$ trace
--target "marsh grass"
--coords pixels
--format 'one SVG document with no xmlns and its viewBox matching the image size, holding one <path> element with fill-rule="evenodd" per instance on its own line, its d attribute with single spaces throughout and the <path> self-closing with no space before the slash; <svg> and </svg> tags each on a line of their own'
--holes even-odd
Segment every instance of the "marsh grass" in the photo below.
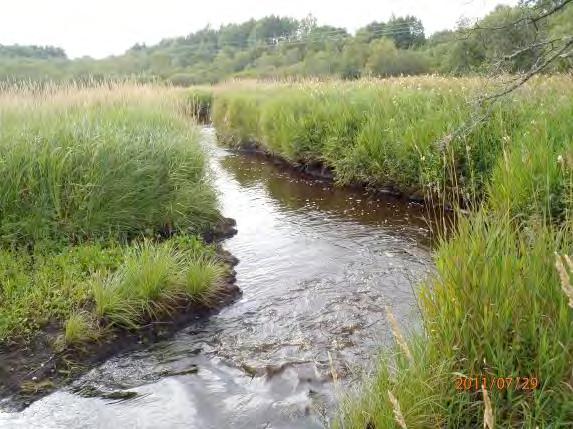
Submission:
<svg viewBox="0 0 573 429">
<path fill-rule="evenodd" d="M 555 252 L 568 255 L 573 249 L 571 222 L 571 163 L 573 124 L 564 118 L 571 116 L 571 87 L 563 93 L 546 92 L 536 109 L 513 118 L 514 123 L 501 140 L 501 149 L 493 160 L 478 203 L 469 217 L 461 216 L 451 236 L 441 238 L 435 254 L 436 274 L 422 285 L 419 297 L 424 331 L 411 334 L 408 344 L 414 355 L 413 362 L 406 358 L 399 342 L 393 354 L 383 353 L 374 381 L 365 385 L 362 392 L 344 405 L 340 424 L 344 427 L 394 427 L 392 405 L 383 396 L 390 390 L 400 404 L 407 425 L 414 428 L 435 427 L 467 428 L 480 427 L 566 427 L 573 419 L 573 315 L 555 264 Z M 503 390 L 457 391 L 453 385 L 457 376 L 484 377 L 537 377 L 541 385 L 535 390 L 507 389 Z M 491 133 L 478 132 L 487 143 Z M 533 109 L 520 103 L 519 108 Z"/>
<path fill-rule="evenodd" d="M 178 230 L 201 232 L 210 226 L 217 218 L 214 192 L 205 178 L 203 155 L 198 145 L 189 143 L 197 138 L 194 130 L 160 97 L 175 97 L 169 93 L 156 95 L 157 106 L 152 106 L 152 100 L 139 101 L 136 93 L 126 93 L 127 101 L 109 94 L 110 100 L 101 99 L 87 91 L 84 102 L 74 96 L 65 104 L 59 93 L 46 100 L 23 96 L 20 106 L 14 99 L 0 100 L 0 173 L 4 179 L 0 185 L 0 237 L 1 241 L 30 242 L 46 239 L 61 239 L 72 241 L 112 237 L 123 239 L 142 233 Z"/>
<path fill-rule="evenodd" d="M 189 264 L 183 272 L 183 291 L 192 299 L 199 302 L 208 302 L 214 295 L 214 290 L 213 285 L 224 276 L 225 270 L 223 266 L 215 261 L 211 258 L 203 256 Z"/>
<path fill-rule="evenodd" d="M 462 219 L 455 237 L 440 245 L 436 256 L 437 272 L 422 288 L 420 304 L 423 312 L 424 330 L 409 334 L 408 345 L 412 359 L 404 352 L 405 346 L 398 341 L 395 350 L 382 352 L 378 365 L 357 394 L 346 398 L 338 427 L 352 428 L 375 427 L 395 427 L 395 408 L 386 393 L 390 391 L 399 403 L 405 422 L 409 428 L 441 427 L 448 428 L 467 428 L 482 427 L 484 419 L 495 422 L 495 427 L 566 427 L 573 418 L 573 405 L 571 372 L 573 368 L 573 315 L 556 270 L 554 251 L 572 252 L 571 232 L 567 227 L 548 225 L 542 222 L 520 223 L 508 216 L 498 217 L 484 210 L 470 219 Z M 540 384 L 536 390 L 488 390 L 488 404 L 480 390 L 460 391 L 455 389 L 455 378 L 460 377 L 538 377 Z"/>
<path fill-rule="evenodd" d="M 96 276 L 92 285 L 97 316 L 111 324 L 136 329 L 141 322 L 161 318 L 187 302 L 207 303 L 210 297 L 217 292 L 217 284 L 223 278 L 225 271 L 221 263 L 206 251 L 202 250 L 198 253 L 198 244 L 185 248 L 180 241 L 169 240 L 163 243 L 155 244 L 147 241 L 129 248 L 121 266 L 113 274 Z"/>
<path fill-rule="evenodd" d="M 186 92 L 186 106 L 185 115 L 195 118 L 195 120 L 201 123 L 206 123 L 210 121 L 210 117 L 213 98 L 213 93 L 211 89 L 206 87 L 197 87 Z"/>
<path fill-rule="evenodd" d="M 407 195 L 416 194 L 442 199 L 445 192 L 450 199 L 462 198 L 467 205 L 477 197 L 482 197 L 500 156 L 514 141 L 509 136 L 531 141 L 543 136 L 537 125 L 568 123 L 571 105 L 566 98 L 572 87 L 569 77 L 538 79 L 514 94 L 514 99 L 504 100 L 494 106 L 491 117 L 463 135 L 455 134 L 459 127 L 473 120 L 476 113 L 474 100 L 489 83 L 477 78 L 416 77 L 350 82 L 320 82 L 310 81 L 294 83 L 258 84 L 231 83 L 213 88 L 213 122 L 221 139 L 232 145 L 259 144 L 262 148 L 296 163 L 319 162 L 331 167 L 339 184 L 365 184 L 375 187 L 391 187 Z"/>
<path fill-rule="evenodd" d="M 147 85 L 109 83 L 89 87 L 80 85 L 55 86 L 29 84 L 0 86 L 0 267 L 0 342 L 28 340 L 49 324 L 62 325 L 62 344 L 69 345 L 95 340 L 91 335 L 100 328 L 119 327 L 136 328 L 140 322 L 169 314 L 187 301 L 203 301 L 216 291 L 223 272 L 213 250 L 196 237 L 211 228 L 219 219 L 215 193 L 206 174 L 204 156 L 197 142 L 198 134 L 188 113 L 189 101 L 185 91 Z"/>
<path fill-rule="evenodd" d="M 66 347 L 77 346 L 98 339 L 101 333 L 98 326 L 96 324 L 92 315 L 87 312 L 77 312 L 70 314 L 65 323 L 63 340 Z"/>
<path fill-rule="evenodd" d="M 58 320 L 64 323 L 68 317 L 90 300 L 89 280 L 92 274 L 101 271 L 114 270 L 121 264 L 123 250 L 121 245 L 110 243 L 104 245 L 96 243 L 74 246 L 48 245 L 43 243 L 31 251 L 24 249 L 0 249 L 0 295 L 2 299 L 0 307 L 0 341 L 4 342 L 15 338 L 28 338 L 48 324 Z"/>
</svg>

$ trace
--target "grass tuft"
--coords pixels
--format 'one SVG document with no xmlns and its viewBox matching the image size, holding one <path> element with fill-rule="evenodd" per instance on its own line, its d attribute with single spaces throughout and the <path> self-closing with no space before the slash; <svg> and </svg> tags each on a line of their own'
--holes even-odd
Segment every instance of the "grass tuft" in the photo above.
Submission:
<svg viewBox="0 0 573 429">
<path fill-rule="evenodd" d="M 222 265 L 213 258 L 203 255 L 197 256 L 196 249 L 185 249 L 172 240 L 157 244 L 146 241 L 129 249 L 122 265 L 113 274 L 97 277 L 93 285 L 93 292 L 98 316 L 107 320 L 112 324 L 135 329 L 141 321 L 156 319 L 172 311 L 187 300 L 205 303 L 209 294 L 214 293 L 217 283 L 222 279 L 224 272 Z"/>
<path fill-rule="evenodd" d="M 187 266 L 183 273 L 184 283 L 183 289 L 188 296 L 195 300 L 201 301 L 208 300 L 214 291 L 214 286 L 225 275 L 225 269 L 222 265 L 211 258 L 206 258 L 202 257 Z"/>
<path fill-rule="evenodd" d="M 98 335 L 97 328 L 94 324 L 93 318 L 87 312 L 77 312 L 71 314 L 65 322 L 64 341 L 66 346 L 72 346 L 81 344 L 96 339 Z"/>
</svg>

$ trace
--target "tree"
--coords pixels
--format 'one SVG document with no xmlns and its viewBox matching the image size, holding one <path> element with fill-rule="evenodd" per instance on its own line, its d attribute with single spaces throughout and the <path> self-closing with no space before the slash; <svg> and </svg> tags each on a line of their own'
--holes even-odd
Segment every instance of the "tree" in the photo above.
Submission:
<svg viewBox="0 0 573 429">
<path fill-rule="evenodd" d="M 522 0 L 516 7 L 500 6 L 477 23 L 462 22 L 457 30 L 436 33 L 426 40 L 422 23 L 415 16 L 393 17 L 386 22 L 374 21 L 357 31 L 353 37 L 345 29 L 327 25 L 319 26 L 312 14 L 301 20 L 286 17 L 270 16 L 258 20 L 252 19 L 243 23 L 222 25 L 217 29 L 209 26 L 182 37 L 165 39 L 153 46 L 136 44 L 123 55 L 100 60 L 86 59 L 69 60 L 62 49 L 54 47 L 22 46 L 0 46 L 0 79 L 27 79 L 86 80 L 95 75 L 102 79 L 135 75 L 146 80 L 156 79 L 184 83 L 191 81 L 198 83 L 216 82 L 231 76 L 250 76 L 335 75 L 351 79 L 367 74 L 382 76 L 436 72 L 457 74 L 476 73 L 520 73 L 573 70 L 573 0 Z"/>
<path fill-rule="evenodd" d="M 350 39 L 344 46 L 342 52 L 340 70 L 342 78 L 348 78 L 352 79 L 360 77 L 364 70 L 366 62 L 369 56 L 369 47 L 367 44 L 361 43 L 355 39 Z"/>
<path fill-rule="evenodd" d="M 405 17 L 392 17 L 385 26 L 385 35 L 383 36 L 393 39 L 397 48 L 404 49 L 421 46 L 425 41 L 424 27 L 419 19 L 413 16 L 407 16 Z"/>
<path fill-rule="evenodd" d="M 19 58 L 42 59 L 67 59 L 67 57 L 64 50 L 60 48 L 51 46 L 39 46 L 33 45 L 29 46 L 11 45 L 0 45 L 0 57 L 9 58 Z"/>
<path fill-rule="evenodd" d="M 382 22 L 377 22 L 375 21 L 358 30 L 356 34 L 356 39 L 363 43 L 369 43 L 375 39 L 379 39 L 384 37 L 386 32 L 386 23 Z"/>
<path fill-rule="evenodd" d="M 529 13 L 528 9 L 522 6 L 514 7 L 500 5 L 496 7 L 494 11 L 489 14 L 479 23 L 478 27 L 489 28 L 503 28 L 503 31 L 480 31 L 474 32 L 472 38 L 479 42 L 484 53 L 486 60 L 492 62 L 501 57 L 511 54 L 514 50 L 523 48 L 534 42 L 537 37 L 538 30 L 535 25 L 529 22 L 520 20 Z M 533 49 L 516 58 L 509 65 L 507 71 L 511 72 L 522 71 L 526 70 L 532 66 L 538 53 Z"/>
<path fill-rule="evenodd" d="M 370 53 L 366 63 L 366 70 L 371 74 L 377 76 L 387 76 L 396 74 L 396 72 L 393 68 L 397 54 L 397 49 L 393 41 L 388 38 L 384 38 L 371 42 L 370 47 Z"/>
<path fill-rule="evenodd" d="M 446 55 L 444 63 L 444 69 L 457 75 L 461 75 L 479 71 L 486 59 L 486 55 L 484 51 L 483 46 L 474 39 L 460 39 L 449 45 L 449 51 Z"/>
<path fill-rule="evenodd" d="M 299 29 L 300 23 L 296 20 L 292 18 L 285 18 L 272 15 L 264 18 L 257 20 L 250 34 L 249 38 L 252 45 L 262 45 L 277 44 L 282 40 L 291 40 Z"/>
<path fill-rule="evenodd" d="M 402 75 L 412 75 L 424 73 L 428 71 L 428 62 L 423 53 L 410 50 L 398 50 L 391 39 L 382 39 L 371 42 L 370 47 L 370 55 L 366 64 L 366 70 L 371 74 L 375 76 L 382 77 Z"/>
</svg>

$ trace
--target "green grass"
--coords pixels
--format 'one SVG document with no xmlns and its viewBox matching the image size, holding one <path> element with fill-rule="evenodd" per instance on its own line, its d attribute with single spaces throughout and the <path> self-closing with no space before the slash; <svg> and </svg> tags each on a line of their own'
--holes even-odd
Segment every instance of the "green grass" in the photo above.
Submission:
<svg viewBox="0 0 573 429">
<path fill-rule="evenodd" d="M 0 341 L 7 341 L 14 338 L 28 338 L 50 323 L 56 321 L 64 321 L 77 310 L 90 301 L 91 295 L 89 281 L 91 275 L 98 272 L 113 271 L 121 264 L 123 250 L 122 246 L 110 243 L 105 246 L 96 243 L 77 246 L 57 246 L 39 245 L 31 252 L 26 249 L 0 249 L 0 295 L 2 299 L 0 307 Z"/>
<path fill-rule="evenodd" d="M 105 320 L 111 325 L 118 325 L 135 329 L 141 321 L 161 318 L 189 300 L 206 304 L 217 292 L 217 284 L 226 272 L 214 255 L 208 253 L 198 240 L 184 242 L 175 240 L 170 240 L 159 244 L 144 242 L 128 249 L 122 264 L 114 273 L 96 277 L 92 285 L 95 304 L 95 311 L 98 317 Z"/>
<path fill-rule="evenodd" d="M 197 142 L 198 135 L 190 117 L 185 115 L 188 104 L 185 91 L 147 86 L 109 84 L 101 87 L 0 87 L 0 213 L 0 342 L 28 341 L 48 326 L 62 329 L 61 343 L 66 346 L 92 341 L 111 328 L 137 328 L 142 322 L 168 316 L 190 301 L 208 303 L 226 272 L 212 249 L 196 237 L 212 228 L 220 218 L 215 193 L 207 176 L 204 156 Z"/>
<path fill-rule="evenodd" d="M 199 232 L 209 227 L 217 218 L 214 192 L 205 179 L 203 155 L 198 145 L 189 143 L 197 138 L 194 129 L 167 108 L 144 106 L 134 103 L 110 102 L 60 107 L 51 105 L 4 109 L 0 117 L 0 175 L 5 179 L 0 184 L 0 237 L 2 241 L 26 242 L 50 239 L 76 240 L 112 237 L 123 239 L 137 234 L 179 230 Z"/>
<path fill-rule="evenodd" d="M 569 110 L 555 108 L 571 85 L 567 78 L 554 78 L 547 83 L 537 81 L 515 93 L 516 100 L 505 100 L 494 106 L 491 118 L 460 138 L 453 135 L 458 127 L 475 119 L 472 99 L 487 85 L 484 80 L 425 77 L 391 79 L 383 81 L 369 80 L 354 82 L 307 82 L 292 84 L 267 84 L 253 85 L 229 84 L 214 88 L 212 119 L 222 140 L 234 146 L 256 143 L 266 150 L 296 163 L 320 162 L 332 168 L 339 184 L 363 183 L 376 187 L 391 187 L 408 195 L 416 193 L 441 197 L 446 191 L 450 199 L 461 197 L 468 201 L 483 193 L 498 159 L 509 142 L 507 137 L 535 131 L 536 127 L 530 122 L 538 117 L 539 105 L 545 103 L 545 110 L 554 110 L 553 117 L 544 114 L 551 123 L 567 122 Z"/>
<path fill-rule="evenodd" d="M 493 107 L 490 117 L 459 137 L 451 134 L 460 125 L 472 122 L 473 108 L 469 102 L 488 84 L 480 79 L 405 78 L 382 81 L 331 82 L 250 86 L 230 85 L 214 88 L 213 118 L 222 139 L 237 146 L 257 142 L 262 148 L 296 163 L 322 162 L 332 168 L 339 184 L 364 183 L 377 187 L 391 186 L 407 194 L 414 192 L 444 201 L 455 201 L 461 197 L 474 209 L 469 217 L 461 216 L 453 231 L 438 244 L 435 253 L 436 272 L 421 285 L 419 299 L 424 329 L 409 334 L 406 344 L 398 340 L 396 349 L 382 352 L 375 372 L 365 379 L 357 394 L 345 397 L 336 426 L 346 428 L 398 428 L 402 419 L 408 428 L 481 428 L 487 412 L 483 391 L 456 391 L 455 379 L 461 376 L 514 377 L 535 377 L 540 381 L 536 391 L 486 389 L 496 427 L 556 428 L 569 427 L 573 419 L 573 312 L 555 266 L 555 254 L 573 254 L 572 216 L 573 197 L 573 84 L 569 76 L 538 78 Z"/>
<path fill-rule="evenodd" d="M 92 244 L 47 248 L 38 247 L 33 253 L 26 250 L 0 250 L 0 277 L 2 304 L 0 308 L 0 341 L 22 338 L 29 338 L 48 324 L 60 321 L 64 322 L 65 344 L 81 342 L 88 328 L 121 326 L 135 329 L 143 322 L 167 316 L 189 301 L 208 304 L 215 294 L 226 271 L 217 258 L 214 249 L 195 237 L 176 237 L 159 243 L 147 241 L 131 245 L 108 242 L 104 244 Z"/>
<path fill-rule="evenodd" d="M 460 375 L 471 377 L 538 377 L 540 387 L 534 391 L 488 389 L 498 427 L 565 427 L 573 420 L 573 396 L 571 392 L 571 375 L 573 359 L 573 310 L 567 305 L 554 264 L 554 251 L 571 255 L 573 248 L 571 231 L 566 227 L 557 229 L 540 224 L 517 224 L 507 216 L 498 217 L 484 212 L 461 222 L 455 237 L 441 245 L 436 256 L 437 274 L 422 288 L 421 298 L 425 332 L 412 334 L 408 343 L 415 358 L 410 364 L 400 351 L 384 353 L 373 381 L 366 383 L 360 395 L 347 401 L 344 406 L 340 427 L 363 428 L 370 422 L 375 428 L 395 427 L 393 408 L 388 398 L 388 390 L 397 398 L 408 427 L 417 428 L 433 427 L 466 428 L 481 427 L 484 414 L 482 391 L 456 391 L 455 381 Z"/>
<path fill-rule="evenodd" d="M 210 299 L 211 291 L 209 285 L 211 285 L 222 277 L 224 271 L 222 265 L 216 263 L 210 258 L 201 257 L 183 271 L 183 291 L 193 299 L 206 300 Z"/>
<path fill-rule="evenodd" d="M 97 339 L 100 333 L 97 326 L 94 326 L 94 321 L 90 314 L 85 312 L 71 313 L 65 323 L 63 340 L 66 346 L 73 346 L 91 341 Z"/>
<path fill-rule="evenodd" d="M 213 93 L 209 88 L 197 87 L 186 92 L 186 97 L 187 105 L 186 114 L 193 117 L 200 122 L 209 122 L 213 98 Z"/>
</svg>

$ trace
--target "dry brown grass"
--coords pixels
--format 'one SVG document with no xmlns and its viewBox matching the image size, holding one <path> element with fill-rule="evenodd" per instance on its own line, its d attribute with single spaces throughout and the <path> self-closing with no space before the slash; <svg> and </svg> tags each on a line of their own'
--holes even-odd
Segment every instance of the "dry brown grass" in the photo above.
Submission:
<svg viewBox="0 0 573 429">
<path fill-rule="evenodd" d="M 130 82 L 118 82 L 100 83 L 92 85 L 81 85 L 76 83 L 39 85 L 38 83 L 28 82 L 27 83 L 13 84 L 0 83 L 0 112 L 9 112 L 31 109 L 35 110 L 45 107 L 52 109 L 75 107 L 89 108 L 98 105 L 137 105 L 143 107 L 148 107 L 158 110 L 178 108 L 177 104 L 182 102 L 182 89 L 171 87 L 148 84 L 141 84 Z"/>
<path fill-rule="evenodd" d="M 482 390 L 484 405 L 484 423 L 483 425 L 484 429 L 494 429 L 494 424 L 495 426 L 493 412 L 491 403 L 486 386 L 482 383 Z"/>
<path fill-rule="evenodd" d="M 390 390 L 387 391 L 388 395 L 390 402 L 391 402 L 394 415 L 394 418 L 397 424 L 403 429 L 407 429 L 407 426 L 398 401 L 396 397 L 394 396 Z"/>
<path fill-rule="evenodd" d="M 395 317 L 390 308 L 386 306 L 386 315 L 388 320 L 390 324 L 391 330 L 396 342 L 412 366 L 414 363 L 413 356 L 402 333 L 398 323 Z"/>
<path fill-rule="evenodd" d="M 556 253 L 556 258 L 555 265 L 560 277 L 561 285 L 563 291 L 569 300 L 569 306 L 573 309 L 573 286 L 571 280 L 571 273 L 573 273 L 573 263 L 568 255 L 560 255 Z M 565 264 L 562 262 L 565 261 Z"/>
</svg>

